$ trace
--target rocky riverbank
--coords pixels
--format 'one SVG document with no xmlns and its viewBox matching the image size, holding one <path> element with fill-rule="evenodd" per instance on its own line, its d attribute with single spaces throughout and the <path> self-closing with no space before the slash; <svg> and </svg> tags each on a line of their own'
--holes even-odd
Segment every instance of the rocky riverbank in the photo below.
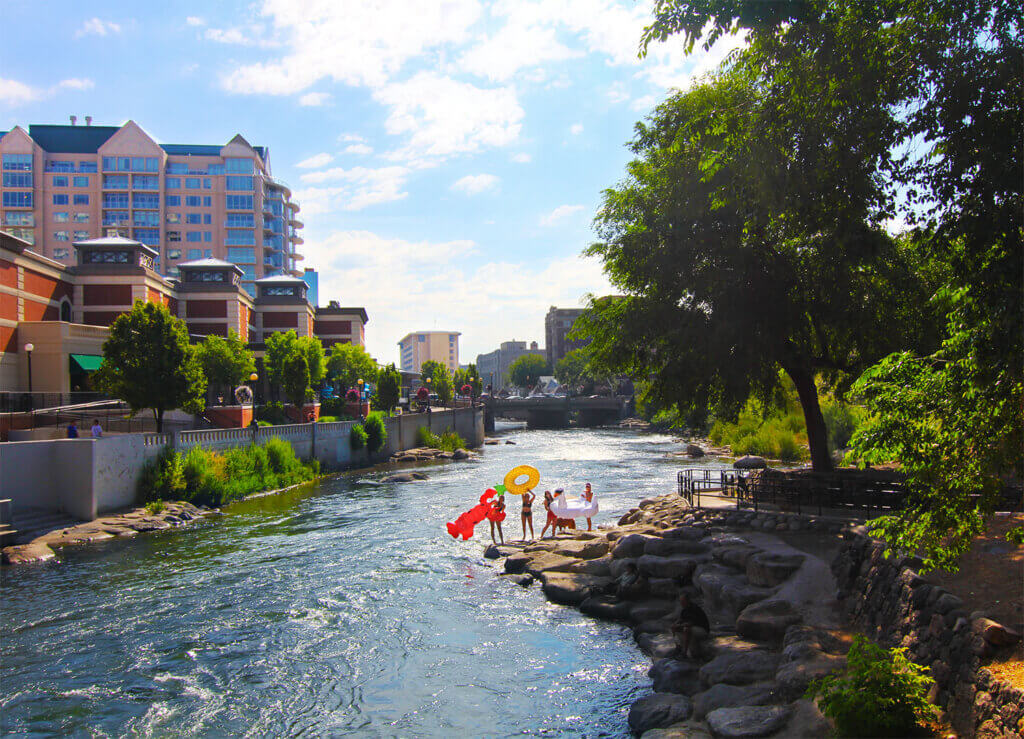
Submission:
<svg viewBox="0 0 1024 739">
<path fill-rule="evenodd" d="M 630 709 L 629 724 L 634 733 L 648 737 L 738 738 L 743 737 L 825 737 L 831 724 L 803 694 L 811 680 L 844 667 L 848 640 L 841 626 L 834 581 L 826 561 L 789 546 L 780 536 L 783 532 L 816 531 L 823 538 L 836 536 L 842 523 L 777 514 L 691 509 L 676 495 L 646 500 L 621 518 L 618 525 L 567 537 L 487 547 L 486 558 L 504 558 L 505 576 L 524 587 L 538 581 L 549 600 L 578 608 L 586 615 L 630 624 L 640 649 L 651 658 L 652 693 L 637 700 Z M 680 591 L 694 594 L 711 620 L 711 637 L 700 660 L 679 655 L 671 630 Z M 621 600 L 607 592 L 631 562 L 649 579 L 649 593 L 642 598 Z"/>
</svg>

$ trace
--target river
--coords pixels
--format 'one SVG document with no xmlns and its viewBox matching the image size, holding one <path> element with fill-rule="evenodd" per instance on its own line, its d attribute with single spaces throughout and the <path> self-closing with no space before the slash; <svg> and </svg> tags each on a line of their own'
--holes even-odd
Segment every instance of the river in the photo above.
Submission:
<svg viewBox="0 0 1024 739">
<path fill-rule="evenodd" d="M 602 507 L 598 522 L 612 522 L 641 498 L 671 491 L 681 461 L 664 456 L 679 447 L 667 436 L 622 430 L 509 431 L 502 436 L 517 444 L 484 447 L 479 461 L 428 466 L 429 482 L 381 485 L 382 472 L 339 475 L 291 492 L 232 505 L 227 514 L 182 530 L 62 550 L 59 563 L 4 569 L 0 610 L 0 730 L 6 736 L 227 735 L 280 736 L 352 734 L 362 736 L 626 736 L 628 704 L 649 689 L 648 660 L 639 652 L 625 627 L 599 622 L 547 601 L 537 587 L 524 589 L 496 575 L 501 564 L 482 558 L 484 527 L 470 542 L 453 541 L 444 527 L 515 464 L 532 463 L 542 472 L 541 490 L 561 486 L 574 493 L 591 481 Z M 510 495 L 506 539 L 520 537 L 518 499 Z M 534 517 L 539 535 L 544 513 L 538 502 Z"/>
</svg>

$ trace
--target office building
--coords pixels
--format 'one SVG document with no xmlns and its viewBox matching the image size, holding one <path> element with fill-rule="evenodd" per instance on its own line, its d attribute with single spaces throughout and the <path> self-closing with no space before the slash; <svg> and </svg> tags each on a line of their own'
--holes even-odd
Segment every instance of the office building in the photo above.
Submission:
<svg viewBox="0 0 1024 739">
<path fill-rule="evenodd" d="M 314 305 L 319 305 L 319 287 L 318 272 L 314 269 L 310 267 L 305 267 L 301 277 L 306 283 L 308 287 L 308 298 L 310 303 Z"/>
<path fill-rule="evenodd" d="M 89 116 L 81 126 L 72 115 L 71 125 L 30 125 L 27 131 L 17 126 L 0 136 L 2 179 L 0 183 L 0 228 L 29 244 L 32 251 L 67 267 L 75 265 L 73 243 L 108 236 L 112 228 L 121 236 L 143 243 L 153 254 L 153 272 L 166 277 L 178 277 L 181 264 L 202 259 L 220 259 L 239 267 L 243 289 L 255 297 L 257 279 L 279 275 L 301 278 L 305 273 L 298 267 L 301 223 L 288 186 L 272 177 L 267 147 L 251 145 L 239 134 L 225 144 L 159 144 L 132 120 L 121 126 L 92 126 Z"/>
<path fill-rule="evenodd" d="M 461 332 L 443 331 L 422 331 L 409 334 L 399 341 L 401 364 L 401 370 L 405 372 L 419 372 L 423 363 L 429 360 L 434 360 L 448 367 L 452 373 L 459 367 L 459 357 L 458 338 Z"/>
<path fill-rule="evenodd" d="M 484 386 L 491 385 L 495 391 L 499 390 L 508 385 L 509 371 L 510 367 L 519 357 L 530 354 L 546 357 L 545 350 L 539 348 L 536 341 L 530 343 L 528 349 L 526 341 L 514 341 L 501 342 L 499 349 L 488 353 L 478 355 L 476 360 L 477 370 Z"/>
<path fill-rule="evenodd" d="M 546 358 L 553 371 L 558 362 L 570 351 L 587 345 L 590 341 L 571 341 L 566 339 L 566 335 L 570 332 L 575 321 L 584 311 L 583 309 L 561 309 L 551 305 L 545 319 Z"/>
</svg>

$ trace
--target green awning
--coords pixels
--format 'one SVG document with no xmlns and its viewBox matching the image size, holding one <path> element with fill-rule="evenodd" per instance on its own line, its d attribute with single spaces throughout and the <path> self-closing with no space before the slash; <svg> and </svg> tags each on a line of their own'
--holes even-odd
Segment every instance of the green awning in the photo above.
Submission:
<svg viewBox="0 0 1024 739">
<path fill-rule="evenodd" d="M 103 357 L 99 355 L 81 354 L 70 354 L 71 361 L 83 371 L 87 372 L 91 372 L 99 369 L 103 362 Z"/>
</svg>

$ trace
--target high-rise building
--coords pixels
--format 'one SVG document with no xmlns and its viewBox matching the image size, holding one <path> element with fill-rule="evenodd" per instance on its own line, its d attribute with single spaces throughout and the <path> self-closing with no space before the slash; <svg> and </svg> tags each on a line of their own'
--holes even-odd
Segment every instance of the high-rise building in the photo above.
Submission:
<svg viewBox="0 0 1024 739">
<path fill-rule="evenodd" d="M 180 263 L 215 257 L 238 266 L 242 273 L 242 286 L 254 296 L 256 279 L 279 275 L 301 278 L 304 274 L 297 263 L 304 258 L 296 249 L 302 242 L 296 204 L 287 185 L 271 176 L 268 148 L 251 145 L 239 134 L 224 145 L 159 144 L 132 120 L 119 126 L 77 125 L 68 125 L 30 125 L 27 132 L 18 126 L 0 136 L 2 179 L 0 183 L 0 228 L 29 243 L 33 251 L 67 266 L 76 264 L 72 243 L 117 234 L 143 243 L 155 252 L 154 271 L 167 277 L 178 277 Z"/>
<path fill-rule="evenodd" d="M 584 311 L 583 309 L 561 309 L 551 305 L 545 319 L 546 358 L 553 371 L 557 363 L 570 351 L 587 345 L 590 341 L 571 341 L 566 339 L 566 335 L 570 332 L 575 321 Z"/>
<path fill-rule="evenodd" d="M 499 348 L 486 354 L 477 355 L 476 364 L 478 373 L 484 386 L 491 385 L 495 391 L 507 385 L 510 366 L 520 357 L 531 353 L 545 358 L 545 350 L 538 348 L 537 341 L 531 342 L 528 349 L 526 342 L 516 340 L 501 343 Z"/>
<path fill-rule="evenodd" d="M 318 271 L 310 267 L 305 267 L 301 277 L 308 285 L 308 301 L 315 306 L 319 305 Z"/>
<path fill-rule="evenodd" d="M 452 373 L 459 367 L 459 359 L 458 338 L 461 332 L 443 331 L 422 331 L 408 334 L 398 342 L 400 349 L 402 371 L 409 372 L 419 372 L 423 363 L 429 360 L 433 360 L 445 365 Z"/>
</svg>

